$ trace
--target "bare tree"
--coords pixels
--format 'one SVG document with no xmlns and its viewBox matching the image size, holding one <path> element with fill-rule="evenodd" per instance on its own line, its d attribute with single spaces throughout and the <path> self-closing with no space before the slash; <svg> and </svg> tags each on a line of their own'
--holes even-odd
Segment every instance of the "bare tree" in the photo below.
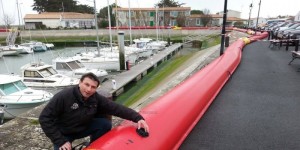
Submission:
<svg viewBox="0 0 300 150">
<path fill-rule="evenodd" d="M 9 28 L 10 28 L 11 24 L 15 21 L 13 17 L 8 15 L 9 14 L 4 14 L 2 20 L 3 18 L 3 21 L 6 27 Z"/>
<path fill-rule="evenodd" d="M 203 12 L 203 16 L 202 14 L 201 20 L 204 26 L 208 26 L 212 19 L 212 17 L 210 13 L 210 10 L 208 9 L 204 9 Z"/>
<path fill-rule="evenodd" d="M 184 13 L 179 13 L 176 19 L 177 23 L 178 26 L 181 27 L 185 27 L 186 18 Z"/>
</svg>

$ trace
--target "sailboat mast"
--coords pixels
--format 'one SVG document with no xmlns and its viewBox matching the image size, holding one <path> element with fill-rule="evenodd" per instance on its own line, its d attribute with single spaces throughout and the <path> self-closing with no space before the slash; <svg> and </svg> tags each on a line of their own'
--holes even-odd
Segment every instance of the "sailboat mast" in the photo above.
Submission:
<svg viewBox="0 0 300 150">
<path fill-rule="evenodd" d="M 2 0 L 1 1 L 1 3 L 3 15 L 6 13 L 4 13 L 4 9 L 3 5 L 4 5 Z M 6 33 L 8 30 L 8 28 L 6 23 L 5 22 Z"/>
<path fill-rule="evenodd" d="M 156 6 L 156 33 L 157 37 L 156 39 L 158 42 L 158 6 Z"/>
<path fill-rule="evenodd" d="M 112 52 L 112 38 L 111 27 L 111 23 L 110 10 L 109 0 L 107 0 L 108 11 L 108 15 L 109 29 L 110 42 L 110 46 Z"/>
<path fill-rule="evenodd" d="M 94 8 L 95 22 L 96 32 L 97 42 L 97 46 L 98 56 L 100 56 L 99 43 L 99 39 L 98 28 L 98 24 L 96 10 L 96 1 L 94 0 Z"/>
<path fill-rule="evenodd" d="M 115 9 L 116 10 L 115 14 L 116 18 L 115 16 L 116 20 L 116 25 L 117 31 L 119 31 L 118 20 L 118 12 L 117 8 L 118 10 L 117 0 L 115 0 L 115 6 L 116 4 Z"/>
<path fill-rule="evenodd" d="M 20 12 L 18 0 L 16 0 L 17 7 L 18 13 L 18 15 L 19 26 L 18 30 L 22 29 L 21 28 L 20 17 Z M 22 43 L 22 36 L 20 36 L 21 40 Z M 19 32 L 20 31 L 18 31 L 18 32 Z"/>
<path fill-rule="evenodd" d="M 130 4 L 130 0 L 128 0 L 129 12 L 128 11 L 129 15 L 128 14 L 129 18 L 128 20 L 129 22 L 129 26 L 130 40 L 130 45 L 132 45 L 132 39 L 131 26 L 131 13 Z"/>
<path fill-rule="evenodd" d="M 18 13 L 18 17 L 19 27 L 20 29 L 20 19 L 19 6 L 18 0 L 16 0 L 17 7 Z"/>
</svg>

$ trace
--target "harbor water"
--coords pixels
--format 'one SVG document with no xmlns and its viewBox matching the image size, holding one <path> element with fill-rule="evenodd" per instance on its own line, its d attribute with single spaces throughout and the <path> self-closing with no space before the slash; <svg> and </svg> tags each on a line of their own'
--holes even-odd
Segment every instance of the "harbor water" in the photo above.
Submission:
<svg viewBox="0 0 300 150">
<path fill-rule="evenodd" d="M 71 47 L 69 48 L 58 48 L 53 50 L 49 50 L 45 52 L 40 52 L 29 54 L 21 54 L 18 56 L 3 56 L 0 60 L 0 74 L 9 74 L 13 73 L 14 74 L 21 75 L 21 71 L 20 68 L 24 65 L 28 63 L 36 62 L 40 61 L 45 63 L 46 64 L 52 64 L 52 60 L 58 57 L 68 57 L 73 56 L 77 53 L 89 50 L 97 49 L 96 48 L 88 47 L 89 48 L 83 47 Z"/>
</svg>

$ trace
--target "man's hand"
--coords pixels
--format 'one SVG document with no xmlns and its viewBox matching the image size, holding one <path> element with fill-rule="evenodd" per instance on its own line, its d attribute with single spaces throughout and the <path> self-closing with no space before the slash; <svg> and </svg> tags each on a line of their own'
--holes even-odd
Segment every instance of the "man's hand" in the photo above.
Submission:
<svg viewBox="0 0 300 150">
<path fill-rule="evenodd" d="M 59 149 L 60 150 L 72 150 L 72 147 L 70 142 L 66 142 L 66 143 L 62 145 Z"/>
<path fill-rule="evenodd" d="M 144 128 L 146 132 L 149 132 L 149 127 L 146 122 L 145 120 L 139 120 L 137 124 L 138 124 L 138 129 L 143 128 Z"/>
</svg>

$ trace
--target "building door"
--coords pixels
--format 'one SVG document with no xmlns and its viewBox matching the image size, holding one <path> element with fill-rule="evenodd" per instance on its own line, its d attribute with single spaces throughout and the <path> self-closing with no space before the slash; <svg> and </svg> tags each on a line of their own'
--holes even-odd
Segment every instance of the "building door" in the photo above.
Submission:
<svg viewBox="0 0 300 150">
<path fill-rule="evenodd" d="M 68 21 L 66 21 L 65 24 L 66 27 L 70 27 L 70 22 Z"/>
<path fill-rule="evenodd" d="M 150 25 L 150 26 L 154 26 L 154 18 L 155 12 L 150 12 L 149 17 L 150 15 L 150 23 L 149 21 Z"/>
</svg>

